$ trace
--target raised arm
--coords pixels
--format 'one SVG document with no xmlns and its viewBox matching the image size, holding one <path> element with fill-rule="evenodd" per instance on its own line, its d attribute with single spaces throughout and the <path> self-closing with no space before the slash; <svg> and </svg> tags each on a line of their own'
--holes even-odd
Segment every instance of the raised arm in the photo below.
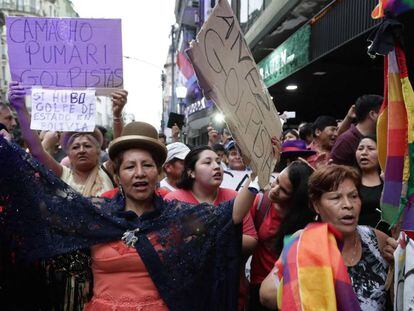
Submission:
<svg viewBox="0 0 414 311">
<path fill-rule="evenodd" d="M 171 137 L 171 141 L 172 143 L 176 142 L 180 142 L 181 136 L 181 131 L 178 125 L 176 123 L 172 126 L 171 131 L 172 135 Z"/>
<path fill-rule="evenodd" d="M 113 139 L 117 138 L 121 136 L 122 129 L 123 127 L 122 112 L 124 107 L 127 102 L 128 91 L 124 90 L 119 90 L 111 94 L 112 103 L 113 121 Z"/>
<path fill-rule="evenodd" d="M 251 207 L 252 206 L 257 193 L 254 192 L 249 189 L 252 181 L 252 177 L 250 177 L 247 181 L 244 186 L 238 193 L 235 199 L 232 218 L 234 223 L 237 224 L 241 223 L 244 217 L 249 211 Z"/>
<path fill-rule="evenodd" d="M 212 125 L 210 122 L 207 128 L 208 134 L 208 146 L 212 147 L 217 143 L 219 142 L 220 136 L 218 132 Z"/>
<path fill-rule="evenodd" d="M 338 128 L 337 133 L 338 137 L 339 136 L 347 130 L 348 130 L 355 119 L 355 105 L 352 105 L 348 111 L 347 114 L 343 120 Z"/>
<path fill-rule="evenodd" d="M 250 209 L 253 204 L 256 195 L 259 190 L 258 187 L 259 187 L 256 183 L 252 183 L 252 178 L 254 179 L 253 173 L 247 182 L 246 182 L 244 187 L 239 192 L 235 200 L 233 210 L 233 222 L 236 224 L 240 223 L 244 217 Z M 279 160 L 280 153 L 281 147 L 281 141 L 276 137 L 272 137 L 271 142 L 273 149 L 273 155 Z M 242 154 L 243 161 L 248 165 L 247 160 Z M 256 188 L 256 192 L 252 189 L 252 188 Z"/>
<path fill-rule="evenodd" d="M 30 116 L 27 109 L 25 101 L 26 91 L 19 83 L 14 81 L 9 84 L 9 89 L 8 98 L 10 103 L 16 111 L 20 125 L 21 129 L 22 136 L 28 145 L 31 154 L 39 161 L 54 172 L 59 178 L 62 174 L 63 170 L 61 165 L 50 155 L 44 150 L 37 132 L 30 129 Z"/>
</svg>

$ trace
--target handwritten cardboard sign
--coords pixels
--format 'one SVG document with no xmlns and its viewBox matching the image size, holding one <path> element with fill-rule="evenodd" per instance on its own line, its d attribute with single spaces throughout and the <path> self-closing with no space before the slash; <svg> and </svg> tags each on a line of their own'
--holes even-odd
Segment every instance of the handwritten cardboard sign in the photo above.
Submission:
<svg viewBox="0 0 414 311">
<path fill-rule="evenodd" d="M 90 19 L 68 18 L 37 18 L 20 16 L 22 17 L 6 17 L 8 53 L 12 80 L 21 82 L 23 85 L 38 86 L 61 89 L 66 88 L 122 88 L 123 82 L 121 25 L 120 19 Z"/>
<path fill-rule="evenodd" d="M 220 0 L 198 34 L 196 41 L 187 52 L 191 60 L 201 87 L 206 97 L 213 99 L 216 104 L 226 117 L 226 121 L 244 156 L 251 160 L 251 166 L 253 170 L 259 177 L 259 183 L 262 188 L 267 184 L 276 163 L 271 142 L 271 137 L 280 137 L 281 131 L 281 123 L 271 97 L 263 83 L 255 62 L 248 48 L 237 20 L 226 0 Z"/>
<path fill-rule="evenodd" d="M 58 90 L 33 88 L 31 94 L 32 113 L 31 114 L 31 129 L 40 130 L 60 131 L 81 132 L 92 132 L 95 126 L 96 104 L 95 90 L 76 91 L 74 90 Z"/>
</svg>

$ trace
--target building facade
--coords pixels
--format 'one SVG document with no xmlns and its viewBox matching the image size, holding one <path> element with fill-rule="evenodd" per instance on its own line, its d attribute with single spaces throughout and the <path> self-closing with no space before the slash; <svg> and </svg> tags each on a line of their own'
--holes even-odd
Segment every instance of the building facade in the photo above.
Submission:
<svg viewBox="0 0 414 311">
<path fill-rule="evenodd" d="M 381 21 L 371 19 L 371 13 L 379 0 L 229 0 L 232 8 L 239 21 L 247 42 L 273 100 L 276 108 L 279 112 L 288 111 L 296 111 L 296 118 L 288 120 L 287 125 L 296 125 L 302 121 L 312 121 L 318 116 L 324 114 L 333 116 L 339 119 L 343 118 L 350 107 L 358 97 L 364 94 L 383 94 L 383 57 L 371 58 L 367 55 L 368 44 L 367 39 L 372 31 Z M 216 111 L 214 107 L 206 106 L 203 101 L 186 105 L 188 130 L 188 136 L 198 143 L 205 141 L 206 126 Z M 414 45 L 409 37 L 414 25 L 414 14 L 412 10 L 399 17 L 405 26 L 406 46 Z M 216 2 L 215 0 L 200 0 L 198 14 L 201 25 Z M 189 17 L 183 18 L 176 18 L 179 25 Z M 408 65 L 412 69 L 412 61 L 408 54 Z M 188 1 L 177 1 L 177 7 L 180 2 L 187 3 Z"/>
<path fill-rule="evenodd" d="M 23 16 L 46 17 L 79 17 L 70 0 L 0 0 L 0 57 L 0 99 L 6 101 L 7 86 L 11 78 L 8 62 L 6 37 L 5 16 Z M 97 106 L 96 124 L 108 127 L 112 125 L 112 105 L 110 97 L 98 97 Z M 29 110 L 30 108 L 30 102 L 28 102 Z"/>
<path fill-rule="evenodd" d="M 0 13 L 2 17 L 0 23 L 0 34 L 1 40 L 0 47 L 1 53 L 0 76 L 0 99 L 5 100 L 8 82 L 10 81 L 10 73 L 8 63 L 6 39 L 5 18 L 7 16 L 24 16 L 47 17 L 78 17 L 78 14 L 76 13 L 70 0 L 0 0 Z"/>
<path fill-rule="evenodd" d="M 213 102 L 205 99 L 200 88 L 197 85 L 195 74 L 191 75 L 187 59 L 184 51 L 189 48 L 190 42 L 195 39 L 197 33 L 213 8 L 216 2 L 215 0 L 196 0 L 184 1 L 176 0 L 175 12 L 176 20 L 176 25 L 172 27 L 171 35 L 172 43 L 169 50 L 169 54 L 164 69 L 163 81 L 165 86 L 163 96 L 164 100 L 163 117 L 162 125 L 167 124 L 169 112 L 184 114 L 186 122 L 183 131 L 185 135 L 185 141 L 192 145 L 198 145 L 207 143 L 208 139 L 207 134 L 207 128 L 210 122 L 214 122 L 214 115 L 218 112 Z M 164 127 L 167 137 L 169 130 Z M 228 0 L 231 5 L 234 1 Z"/>
<path fill-rule="evenodd" d="M 296 118 L 288 121 L 296 125 L 302 121 L 312 121 L 321 114 L 331 115 L 339 119 L 343 118 L 350 107 L 358 97 L 364 94 L 383 94 L 383 57 L 370 58 L 367 53 L 369 35 L 382 21 L 371 19 L 371 13 L 379 0 L 281 0 L 277 1 L 255 0 L 238 0 L 236 6 L 236 10 L 248 44 L 278 111 L 296 111 Z M 412 31 L 413 11 L 402 17 L 406 32 Z"/>
</svg>

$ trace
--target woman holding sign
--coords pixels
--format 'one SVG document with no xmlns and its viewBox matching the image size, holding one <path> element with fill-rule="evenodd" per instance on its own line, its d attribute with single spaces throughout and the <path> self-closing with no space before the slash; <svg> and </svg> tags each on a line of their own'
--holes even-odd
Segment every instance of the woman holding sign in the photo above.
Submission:
<svg viewBox="0 0 414 311">
<path fill-rule="evenodd" d="M 115 172 L 122 190 L 112 199 L 96 198 L 90 199 L 83 197 L 41 166 L 14 144 L 10 144 L 0 137 L 0 197 L 5 208 L 4 229 L 20 242 L 22 254 L 27 260 L 50 257 L 91 246 L 94 281 L 94 296 L 86 310 L 236 310 L 237 301 L 241 232 L 240 227 L 243 217 L 247 214 L 255 196 L 249 188 L 245 187 L 234 200 L 224 202 L 216 206 L 204 203 L 195 205 L 177 201 L 167 202 L 157 195 L 155 191 L 159 172 L 167 154 L 165 146 L 159 142 L 157 130 L 147 123 L 133 122 L 124 127 L 123 135 L 112 142 L 109 148 L 109 156 L 115 164 Z"/>
<path fill-rule="evenodd" d="M 58 177 L 84 196 L 98 196 L 114 187 L 112 180 L 103 166 L 100 166 L 100 155 L 103 136 L 97 128 L 92 133 L 78 132 L 66 132 L 62 134 L 61 144 L 70 161 L 70 168 L 59 164 L 44 148 L 36 132 L 30 129 L 30 118 L 25 103 L 26 90 L 18 82 L 11 82 L 9 88 L 9 102 L 16 110 L 24 139 L 28 144 L 30 152 L 36 159 L 54 172 Z M 47 272 L 45 276 L 49 285 L 48 294 L 43 293 L 53 306 L 63 304 L 74 310 L 79 310 L 88 299 L 88 287 L 87 258 L 80 251 L 69 256 L 64 256 L 55 264 L 45 263 Z M 120 116 L 127 99 L 127 92 L 122 90 L 112 94 L 114 118 L 114 133 L 121 125 Z M 67 271 L 61 267 L 65 262 L 75 262 L 74 266 L 83 267 Z"/>
<path fill-rule="evenodd" d="M 33 156 L 43 164 L 50 169 L 59 177 L 76 190 L 85 196 L 98 196 L 104 192 L 113 188 L 113 183 L 105 170 L 100 165 L 99 159 L 100 153 L 100 148 L 103 142 L 103 137 L 98 129 L 91 133 L 81 132 L 67 132 L 62 135 L 61 143 L 64 150 L 68 156 L 70 161 L 70 169 L 55 161 L 51 155 L 45 151 L 36 132 L 30 129 L 30 118 L 25 103 L 25 99 L 26 91 L 18 82 L 11 82 L 9 88 L 9 99 L 10 103 L 16 110 L 21 128 L 23 137 L 27 143 L 30 151 Z M 127 100 L 127 92 L 122 90 L 112 94 L 113 102 L 114 107 L 123 107 Z M 115 123 L 120 120 L 120 112 L 118 116 L 114 116 Z M 117 111 L 123 111 L 119 109 Z"/>
</svg>

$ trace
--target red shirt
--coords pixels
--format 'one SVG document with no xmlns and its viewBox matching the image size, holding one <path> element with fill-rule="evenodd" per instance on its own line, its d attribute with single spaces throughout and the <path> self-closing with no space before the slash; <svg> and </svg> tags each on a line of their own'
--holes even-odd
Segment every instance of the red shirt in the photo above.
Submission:
<svg viewBox="0 0 414 311">
<path fill-rule="evenodd" d="M 181 189 L 176 191 L 170 192 L 165 198 L 165 200 L 176 200 L 192 204 L 199 204 L 200 202 L 194 197 L 193 193 L 189 190 L 183 190 Z M 241 271 L 240 280 L 239 301 L 238 306 L 238 310 L 243 310 L 245 303 L 248 291 L 248 283 L 245 277 L 244 272 L 244 264 Z M 233 199 L 237 196 L 237 192 L 231 189 L 223 188 L 219 188 L 216 200 L 214 201 L 214 205 L 218 205 L 223 202 Z M 243 235 L 247 235 L 253 237 L 257 240 L 257 233 L 252 219 L 249 212 L 243 219 Z"/>
<path fill-rule="evenodd" d="M 189 190 L 184 190 L 180 189 L 167 194 L 164 199 L 169 201 L 176 200 L 192 204 L 199 204 L 200 202 L 194 197 L 193 193 Z M 223 202 L 228 201 L 235 198 L 237 194 L 237 192 L 233 190 L 224 188 L 219 188 L 217 197 L 213 204 L 218 205 Z M 243 219 L 243 234 L 251 236 L 257 239 L 258 238 L 257 233 L 255 229 L 253 221 L 250 215 L 248 213 Z"/>
<path fill-rule="evenodd" d="M 256 227 L 258 236 L 258 244 L 253 253 L 251 265 L 251 284 L 261 284 L 263 281 L 273 268 L 275 263 L 278 258 L 276 254 L 275 245 L 276 236 L 281 222 L 281 219 L 274 205 L 275 203 L 272 204 L 259 229 Z M 259 202 L 259 196 L 257 196 L 250 212 L 252 219 L 255 219 Z"/>
<path fill-rule="evenodd" d="M 108 191 L 107 191 L 100 196 L 103 197 L 112 199 L 116 194 L 117 194 L 119 190 L 118 188 L 115 188 Z M 163 198 L 170 192 L 166 189 L 162 188 L 159 188 L 155 190 L 155 194 Z"/>
</svg>

